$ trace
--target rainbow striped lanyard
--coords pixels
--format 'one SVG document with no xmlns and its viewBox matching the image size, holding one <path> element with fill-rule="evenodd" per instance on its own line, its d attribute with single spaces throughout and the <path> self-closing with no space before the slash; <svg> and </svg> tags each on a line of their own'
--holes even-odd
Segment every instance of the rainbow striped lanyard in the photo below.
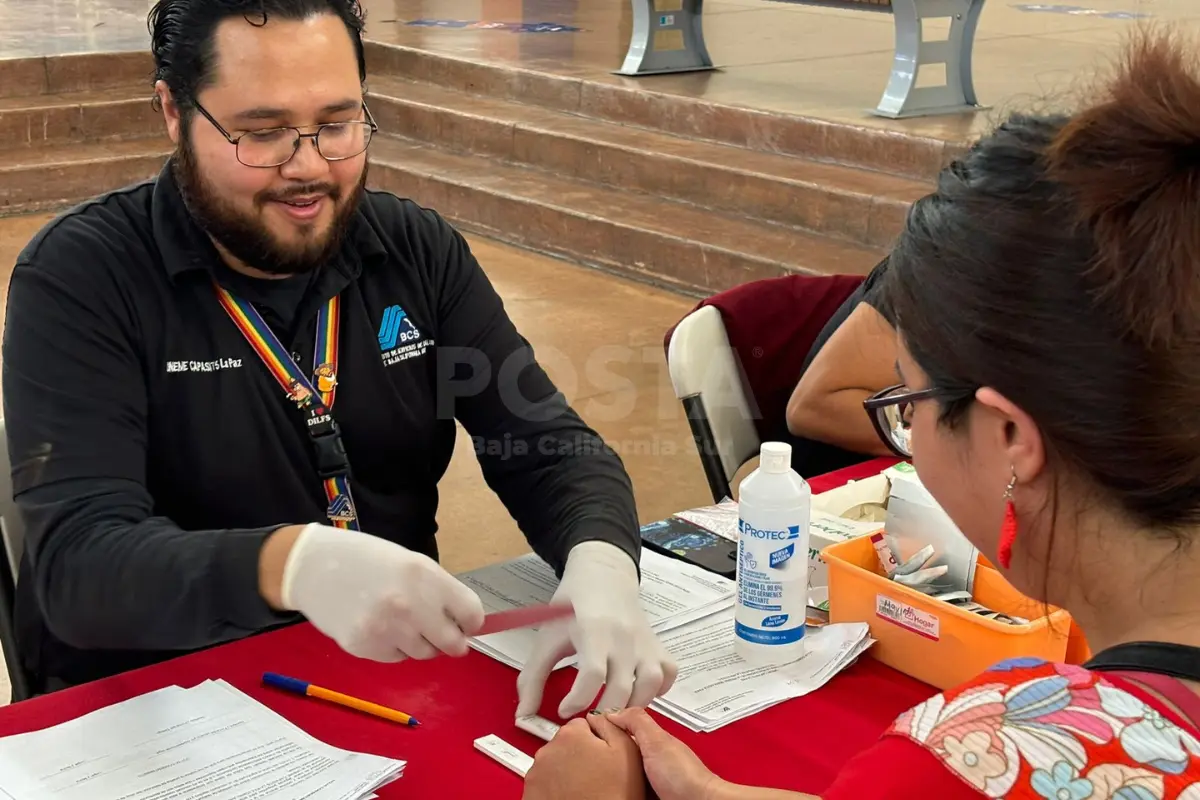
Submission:
<svg viewBox="0 0 1200 800">
<path fill-rule="evenodd" d="M 312 381 L 301 370 L 252 304 L 235 296 L 223 287 L 214 283 L 221 305 L 288 397 L 303 413 L 328 503 L 327 516 L 335 527 L 358 531 L 357 517 L 349 482 L 349 464 L 337 425 L 331 413 L 336 394 L 340 313 L 340 297 L 336 294 L 318 311 Z"/>
</svg>

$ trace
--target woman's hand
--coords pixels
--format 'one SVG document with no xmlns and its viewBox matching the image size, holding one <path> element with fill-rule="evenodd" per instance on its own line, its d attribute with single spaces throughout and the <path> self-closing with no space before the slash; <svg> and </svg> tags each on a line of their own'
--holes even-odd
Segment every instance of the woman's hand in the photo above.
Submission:
<svg viewBox="0 0 1200 800">
<path fill-rule="evenodd" d="M 640 753 L 645 774 L 659 800 L 716 800 L 725 783 L 705 767 L 697 755 L 683 743 L 663 730 L 645 710 L 639 708 L 619 712 L 608 717 L 614 725 L 631 735 Z"/>
<path fill-rule="evenodd" d="M 562 727 L 552 741 L 540 749 L 525 779 L 524 800 L 640 800 L 646 797 L 646 784 L 638 748 L 631 738 L 604 716 L 593 713 L 585 719 L 574 719 Z"/>
</svg>

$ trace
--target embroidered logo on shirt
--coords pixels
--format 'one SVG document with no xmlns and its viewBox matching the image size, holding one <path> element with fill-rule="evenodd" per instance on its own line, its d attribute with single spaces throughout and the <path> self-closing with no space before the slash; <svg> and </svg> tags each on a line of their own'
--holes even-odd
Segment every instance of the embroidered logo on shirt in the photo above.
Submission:
<svg viewBox="0 0 1200 800">
<path fill-rule="evenodd" d="M 381 350 L 385 351 L 393 349 L 400 344 L 419 340 L 421 335 L 419 331 L 409 318 L 406 312 L 398 305 L 392 305 L 385 310 L 378 335 Z"/>
<path fill-rule="evenodd" d="M 385 366 L 389 366 L 414 357 L 421 355 L 433 344 L 432 340 L 423 338 L 422 334 L 400 305 L 393 305 L 385 309 L 378 333 L 378 339 Z"/>
<path fill-rule="evenodd" d="M 207 361 L 183 360 L 177 360 L 167 361 L 165 365 L 167 373 L 194 372 L 214 372 L 229 369 L 238 369 L 242 367 L 242 358 L 221 358 Z"/>
</svg>

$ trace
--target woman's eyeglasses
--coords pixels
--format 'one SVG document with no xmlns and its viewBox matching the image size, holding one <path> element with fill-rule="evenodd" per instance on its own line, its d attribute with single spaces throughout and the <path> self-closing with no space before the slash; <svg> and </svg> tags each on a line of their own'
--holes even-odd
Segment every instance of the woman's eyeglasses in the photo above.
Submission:
<svg viewBox="0 0 1200 800">
<path fill-rule="evenodd" d="M 864 406 L 878 434 L 884 443 L 898 455 L 904 458 L 912 458 L 911 441 L 911 421 L 914 402 L 937 396 L 937 389 L 910 390 L 905 384 L 898 384 L 880 391 L 864 401 Z"/>
</svg>

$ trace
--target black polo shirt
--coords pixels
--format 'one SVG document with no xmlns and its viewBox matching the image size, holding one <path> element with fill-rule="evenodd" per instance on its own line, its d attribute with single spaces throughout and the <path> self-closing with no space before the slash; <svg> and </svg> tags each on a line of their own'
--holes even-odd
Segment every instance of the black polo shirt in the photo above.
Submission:
<svg viewBox="0 0 1200 800">
<path fill-rule="evenodd" d="M 639 541 L 631 485 L 621 463 L 569 407 L 536 361 L 462 237 L 437 214 L 387 193 L 367 192 L 339 255 L 316 273 L 279 282 L 251 280 L 226 268 L 185 207 L 168 166 L 157 180 L 99 197 L 48 224 L 20 254 L 10 285 L 3 349 L 3 400 L 16 499 L 27 527 L 27 549 L 18 585 L 18 635 L 24 663 L 38 675 L 77 683 L 294 621 L 272 611 L 258 594 L 257 563 L 261 542 L 280 525 L 327 521 L 327 504 L 302 417 L 217 301 L 213 280 L 254 304 L 306 373 L 311 374 L 317 311 L 332 294 L 342 297 L 338 383 L 334 412 L 352 469 L 352 489 L 362 530 L 436 557 L 438 482 L 452 457 L 458 419 L 473 438 L 485 477 L 540 555 L 560 570 L 572 545 L 585 540 L 611 541 L 637 557 Z M 455 531 L 469 542 L 475 530 Z"/>
<path fill-rule="evenodd" d="M 838 308 L 823 327 L 811 345 L 803 365 L 801 374 L 805 372 L 836 330 L 844 324 L 852 312 L 862 303 L 866 303 L 879 312 L 890 325 L 895 326 L 895 319 L 884 291 L 885 283 L 883 279 L 888 270 L 889 258 L 885 256 L 872 270 L 855 290 Z"/>
<path fill-rule="evenodd" d="M 866 303 L 879 312 L 890 325 L 895 326 L 894 316 L 884 290 L 886 283 L 883 279 L 888 269 L 889 259 L 885 256 L 872 270 L 854 292 L 843 302 L 826 323 L 811 345 L 802 367 L 801 376 L 806 371 L 837 329 L 843 325 L 855 309 L 862 303 Z M 872 456 L 845 449 L 829 443 L 803 437 L 789 436 L 789 442 L 792 446 L 792 465 L 802 476 L 820 475 L 866 461 Z"/>
</svg>

